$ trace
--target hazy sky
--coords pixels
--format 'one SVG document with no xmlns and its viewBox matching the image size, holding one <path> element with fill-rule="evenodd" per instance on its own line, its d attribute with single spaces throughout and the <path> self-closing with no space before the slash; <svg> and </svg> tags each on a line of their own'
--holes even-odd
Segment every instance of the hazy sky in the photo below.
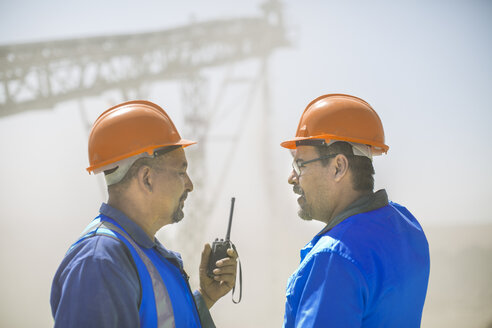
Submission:
<svg viewBox="0 0 492 328">
<path fill-rule="evenodd" d="M 391 199 L 408 207 L 424 226 L 492 223 L 492 218 L 485 206 L 490 199 L 491 169 L 492 110 L 489 96 L 492 89 L 492 1 L 302 1 L 285 1 L 284 19 L 292 45 L 276 52 L 269 60 L 271 123 L 268 129 L 270 140 L 262 140 L 262 116 L 257 94 L 250 105 L 250 113 L 243 118 L 240 109 L 248 105 L 248 93 L 236 90 L 226 95 L 220 110 L 224 121 L 212 124 L 212 135 L 242 131 L 225 177 L 223 166 L 232 142 L 218 140 L 192 147 L 208 147 L 207 199 L 216 184 L 222 188 L 203 240 L 210 240 L 222 233 L 231 195 L 237 196 L 234 236 L 250 268 L 265 264 L 256 256 L 266 249 L 294 254 L 321 227 L 315 223 L 303 223 L 297 218 L 295 197 L 286 182 L 291 162 L 290 153 L 278 146 L 281 141 L 294 136 L 299 117 L 307 104 L 316 97 L 328 93 L 349 93 L 367 100 L 381 117 L 390 149 L 387 155 L 375 159 L 377 187 L 387 189 Z M 0 240 L 1 262 L 30 258 L 29 264 L 1 268 L 3 297 L 9 305 L 0 307 L 0 318 L 29 326 L 39 322 L 50 324 L 48 300 L 50 281 L 63 254 L 78 233 L 97 212 L 98 206 L 104 198 L 98 178 L 87 174 L 87 130 L 80 109 L 93 121 L 103 110 L 123 100 L 118 92 L 107 92 L 104 96 L 64 102 L 53 108 L 0 118 L 0 218 L 0 229 L 10 232 Z M 260 16 L 259 1 L 102 1 L 88 0 L 83 2 L 18 0 L 10 1 L 0 0 L 0 45 L 5 44 L 162 30 L 198 21 L 226 18 Z M 297 261 L 293 256 L 291 262 L 278 264 L 277 270 L 256 278 L 254 270 L 245 271 L 245 280 L 252 282 L 244 293 L 260 293 L 268 286 L 271 296 L 263 296 L 264 308 L 256 318 L 241 317 L 244 322 L 274 318 L 272 326 L 278 326 L 281 319 L 284 283 Z M 184 130 L 178 83 L 153 83 L 148 90 L 149 98 L 165 108 L 180 130 Z M 209 106 L 214 101 L 223 72 L 218 68 L 205 73 L 210 80 Z M 237 75 L 259 71 L 258 67 L 249 62 L 236 64 Z M 200 191 L 196 190 L 187 201 L 185 211 L 199 202 Z M 25 317 L 24 307 L 37 308 L 42 314 Z M 15 279 L 29 282 L 23 286 L 12 287 L 9 282 Z M 271 160 L 267 162 L 262 147 L 266 142 Z M 272 245 L 272 233 L 285 236 Z M 253 306 L 254 300 L 246 298 L 244 307 Z M 33 298 L 20 298 L 18 293 L 33 294 Z M 230 326 L 229 318 L 221 318 L 223 326 Z M 13 252 L 11 244 L 24 246 Z M 255 243 L 251 245 L 251 234 L 255 235 Z"/>
<path fill-rule="evenodd" d="M 426 1 L 398 2 L 386 1 L 356 2 L 322 1 L 286 1 L 284 17 L 292 47 L 278 51 L 270 60 L 271 97 L 274 116 L 272 131 L 277 139 L 273 145 L 293 135 L 301 112 L 310 100 L 322 94 L 336 92 L 351 93 L 365 99 L 376 109 L 383 121 L 390 150 L 388 156 L 376 160 L 378 186 L 386 187 L 394 200 L 407 204 L 425 216 L 424 223 L 492 222 L 491 218 L 481 205 L 489 199 L 488 187 L 492 180 L 492 175 L 487 165 L 491 158 L 489 142 L 492 132 L 489 126 L 492 116 L 490 101 L 486 96 L 492 89 L 492 49 L 490 40 L 492 5 L 489 1 Z M 0 44 L 160 30 L 194 21 L 205 21 L 216 18 L 254 16 L 260 14 L 259 1 L 238 2 L 230 1 L 89 1 L 71 3 L 48 1 L 0 1 Z M 16 133 L 16 140 L 33 138 L 29 131 L 14 126 L 20 118 L 5 118 L 2 127 L 2 144 Z M 166 95 L 160 104 L 171 111 L 180 109 L 168 106 L 176 101 L 175 95 Z M 62 110 L 58 108 L 59 113 L 42 116 L 51 122 L 61 119 Z M 39 114 L 22 114 L 28 120 Z M 10 143 L 2 147 L 20 148 Z M 95 108 L 94 117 L 102 110 Z M 281 149 L 275 149 L 275 153 L 280 156 Z M 66 103 L 64 109 L 75 105 Z"/>
</svg>

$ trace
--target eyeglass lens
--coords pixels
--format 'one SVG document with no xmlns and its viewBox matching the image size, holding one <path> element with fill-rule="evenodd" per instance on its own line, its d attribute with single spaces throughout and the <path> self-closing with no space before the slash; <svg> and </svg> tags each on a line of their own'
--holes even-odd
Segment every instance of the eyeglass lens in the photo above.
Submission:
<svg viewBox="0 0 492 328">
<path fill-rule="evenodd" d="M 298 164 L 297 161 L 294 160 L 292 163 L 292 165 L 294 172 L 298 175 L 300 175 L 300 169 Z"/>
</svg>

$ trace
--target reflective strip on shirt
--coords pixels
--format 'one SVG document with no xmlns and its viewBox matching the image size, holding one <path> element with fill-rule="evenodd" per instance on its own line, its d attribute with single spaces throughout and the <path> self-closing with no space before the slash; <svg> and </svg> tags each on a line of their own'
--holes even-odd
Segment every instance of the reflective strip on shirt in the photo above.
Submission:
<svg viewBox="0 0 492 328">
<path fill-rule="evenodd" d="M 106 227 L 108 229 L 118 233 L 128 241 L 137 252 L 144 263 L 150 275 L 154 292 L 155 306 L 156 306 L 158 327 L 169 328 L 175 327 L 174 315 L 169 295 L 166 287 L 163 282 L 161 277 L 157 270 L 148 257 L 132 239 L 128 237 L 126 233 L 111 223 L 106 221 L 102 221 L 100 226 Z"/>
<path fill-rule="evenodd" d="M 129 237 L 127 233 L 112 223 L 95 218 L 84 231 L 79 239 L 70 248 L 67 253 L 71 251 L 77 244 L 88 237 L 96 235 L 103 235 L 117 239 L 124 243 L 132 254 L 138 270 L 138 260 L 140 259 L 144 265 L 149 275 L 151 282 L 153 291 L 154 301 L 152 305 L 155 309 L 156 321 L 144 316 L 144 310 L 150 310 L 145 303 L 144 291 L 144 283 L 145 277 L 142 277 L 141 271 L 137 270 L 141 280 L 142 294 L 142 300 L 139 311 L 142 327 L 146 327 L 147 325 L 154 326 L 161 328 L 175 328 L 175 320 L 171 301 L 166 287 L 159 273 L 151 261 L 148 257 L 133 240 Z"/>
</svg>

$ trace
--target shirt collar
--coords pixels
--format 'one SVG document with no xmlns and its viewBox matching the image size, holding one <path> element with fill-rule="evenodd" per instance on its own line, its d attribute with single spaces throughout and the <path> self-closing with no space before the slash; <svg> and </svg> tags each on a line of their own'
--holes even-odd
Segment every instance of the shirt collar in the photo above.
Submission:
<svg viewBox="0 0 492 328">
<path fill-rule="evenodd" d="M 136 243 L 145 248 L 151 248 L 155 247 L 165 258 L 171 261 L 176 265 L 181 268 L 183 268 L 183 262 L 180 254 L 176 252 L 167 249 L 161 244 L 157 238 L 152 241 L 139 225 L 137 224 L 122 212 L 119 210 L 105 203 L 103 203 L 100 208 L 100 213 L 112 219 L 118 223 L 123 229 Z"/>
<path fill-rule="evenodd" d="M 152 241 L 139 225 L 132 220 L 121 211 L 105 203 L 103 203 L 100 208 L 100 213 L 112 219 L 118 223 L 123 229 L 123 230 L 129 234 L 131 238 L 141 246 L 147 248 L 151 248 L 155 245 L 155 241 Z"/>
<path fill-rule="evenodd" d="M 376 192 L 368 194 L 361 197 L 356 200 L 348 206 L 322 229 L 311 241 L 302 248 L 300 252 L 301 262 L 311 250 L 314 246 L 321 238 L 326 233 L 338 224 L 345 220 L 345 219 L 354 215 L 367 212 L 372 211 L 385 206 L 388 205 L 388 197 L 386 191 L 382 189 Z"/>
<path fill-rule="evenodd" d="M 156 237 L 155 242 L 155 248 L 167 259 L 174 263 L 173 264 L 181 269 L 183 269 L 184 268 L 183 261 L 180 254 L 171 250 L 166 249 L 160 242 Z"/>
<path fill-rule="evenodd" d="M 365 195 L 359 198 L 349 205 L 326 225 L 321 232 L 318 233 L 318 236 L 324 234 L 343 221 L 347 218 L 354 215 L 375 210 L 382 207 L 388 205 L 388 197 L 386 191 L 383 189 L 379 190 L 379 191 Z"/>
</svg>

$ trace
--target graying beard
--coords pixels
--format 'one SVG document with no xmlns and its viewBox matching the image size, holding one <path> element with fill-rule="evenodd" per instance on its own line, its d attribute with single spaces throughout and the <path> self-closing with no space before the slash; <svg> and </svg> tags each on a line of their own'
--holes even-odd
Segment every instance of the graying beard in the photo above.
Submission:
<svg viewBox="0 0 492 328">
<path fill-rule="evenodd" d="M 174 223 L 178 223 L 179 222 L 184 218 L 184 214 L 180 208 L 178 208 L 173 214 L 172 218 L 172 222 Z"/>
<path fill-rule="evenodd" d="M 308 211 L 306 211 L 301 208 L 300 208 L 298 212 L 298 216 L 303 220 L 308 221 L 310 221 L 314 219 L 306 212 Z"/>
</svg>

